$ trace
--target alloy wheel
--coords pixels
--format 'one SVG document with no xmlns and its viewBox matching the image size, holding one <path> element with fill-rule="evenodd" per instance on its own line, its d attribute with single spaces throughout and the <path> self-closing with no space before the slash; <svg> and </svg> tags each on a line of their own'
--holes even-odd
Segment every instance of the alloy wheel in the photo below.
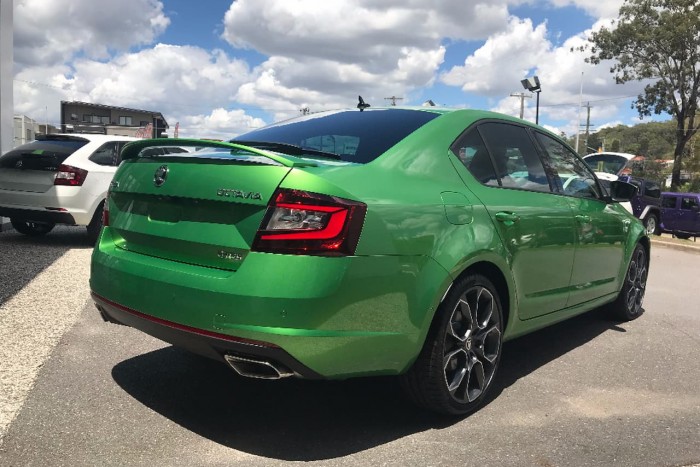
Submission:
<svg viewBox="0 0 700 467">
<path fill-rule="evenodd" d="M 645 293 L 648 270 L 645 251 L 641 248 L 636 249 L 630 265 L 626 279 L 627 285 L 626 305 L 631 314 L 638 314 L 641 309 Z"/>
<path fill-rule="evenodd" d="M 457 302 L 452 312 L 444 338 L 444 348 L 443 365 L 445 381 L 450 396 L 456 401 L 462 404 L 473 402 L 485 392 L 494 375 L 501 346 L 500 314 L 494 310 L 497 305 L 492 293 L 482 286 L 474 286 L 466 291 Z"/>
</svg>

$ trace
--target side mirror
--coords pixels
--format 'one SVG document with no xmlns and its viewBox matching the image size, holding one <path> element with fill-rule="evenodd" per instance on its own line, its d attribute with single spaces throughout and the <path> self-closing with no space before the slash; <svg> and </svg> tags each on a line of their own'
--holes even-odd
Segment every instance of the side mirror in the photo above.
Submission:
<svg viewBox="0 0 700 467">
<path fill-rule="evenodd" d="M 637 193 L 637 187 L 634 185 L 626 182 L 620 181 L 610 181 L 610 195 L 611 201 L 615 202 L 619 202 L 630 201 Z"/>
</svg>

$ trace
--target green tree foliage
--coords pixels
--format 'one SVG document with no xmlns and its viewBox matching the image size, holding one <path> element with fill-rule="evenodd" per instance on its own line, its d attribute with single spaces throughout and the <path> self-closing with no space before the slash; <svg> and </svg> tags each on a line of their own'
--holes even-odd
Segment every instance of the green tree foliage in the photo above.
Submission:
<svg viewBox="0 0 700 467">
<path fill-rule="evenodd" d="M 698 111 L 700 100 L 700 0 L 625 0 L 619 11 L 619 16 L 608 28 L 604 27 L 590 36 L 588 46 L 583 46 L 583 50 L 590 49 L 591 55 L 585 60 L 596 65 L 606 60 L 614 60 L 610 70 L 618 84 L 634 80 L 649 82 L 634 104 L 640 116 L 665 113 L 672 115 L 675 121 L 672 179 L 671 189 L 677 189 L 681 182 L 681 172 L 684 158 L 687 154 L 684 148 L 700 127 L 700 117 Z"/>
</svg>

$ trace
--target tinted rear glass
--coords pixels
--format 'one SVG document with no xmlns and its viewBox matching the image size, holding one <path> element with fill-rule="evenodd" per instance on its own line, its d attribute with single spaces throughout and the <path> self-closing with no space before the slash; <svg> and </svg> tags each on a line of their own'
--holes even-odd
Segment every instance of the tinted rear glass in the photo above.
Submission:
<svg viewBox="0 0 700 467">
<path fill-rule="evenodd" d="M 39 170 L 54 171 L 58 170 L 58 166 L 64 162 L 67 157 L 86 144 L 87 140 L 65 139 L 57 140 L 38 140 L 20 146 L 0 156 L 0 168 L 14 168 L 24 170 Z"/>
<path fill-rule="evenodd" d="M 284 143 L 339 155 L 342 160 L 359 163 L 370 162 L 426 123 L 439 116 L 439 114 L 426 111 L 402 109 L 370 110 L 362 111 L 345 111 L 330 113 L 314 114 L 283 122 L 244 134 L 232 140 Z"/>
</svg>

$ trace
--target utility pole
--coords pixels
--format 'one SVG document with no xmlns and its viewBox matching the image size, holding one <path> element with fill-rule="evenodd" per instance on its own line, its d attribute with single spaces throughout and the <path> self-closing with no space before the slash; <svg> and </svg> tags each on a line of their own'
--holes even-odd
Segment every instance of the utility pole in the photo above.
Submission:
<svg viewBox="0 0 700 467">
<path fill-rule="evenodd" d="M 588 147 L 589 131 L 591 126 L 590 119 L 591 106 L 589 101 L 586 105 L 587 111 L 586 127 L 585 134 L 584 153 L 588 153 Z"/>
<path fill-rule="evenodd" d="M 519 97 L 521 102 L 520 103 L 520 119 L 524 119 L 524 99 L 527 98 L 531 98 L 532 96 L 533 95 L 528 95 L 523 92 L 519 93 L 511 93 L 510 96 L 513 97 Z"/>
<path fill-rule="evenodd" d="M 299 109 L 299 110 L 302 115 L 306 115 L 310 113 L 310 110 L 308 106 L 307 106 Z"/>
<path fill-rule="evenodd" d="M 386 100 L 390 100 L 392 101 L 391 105 L 394 106 L 396 106 L 396 101 L 399 100 L 403 100 L 403 98 L 402 97 L 390 96 L 392 97 L 383 98 Z"/>
</svg>

